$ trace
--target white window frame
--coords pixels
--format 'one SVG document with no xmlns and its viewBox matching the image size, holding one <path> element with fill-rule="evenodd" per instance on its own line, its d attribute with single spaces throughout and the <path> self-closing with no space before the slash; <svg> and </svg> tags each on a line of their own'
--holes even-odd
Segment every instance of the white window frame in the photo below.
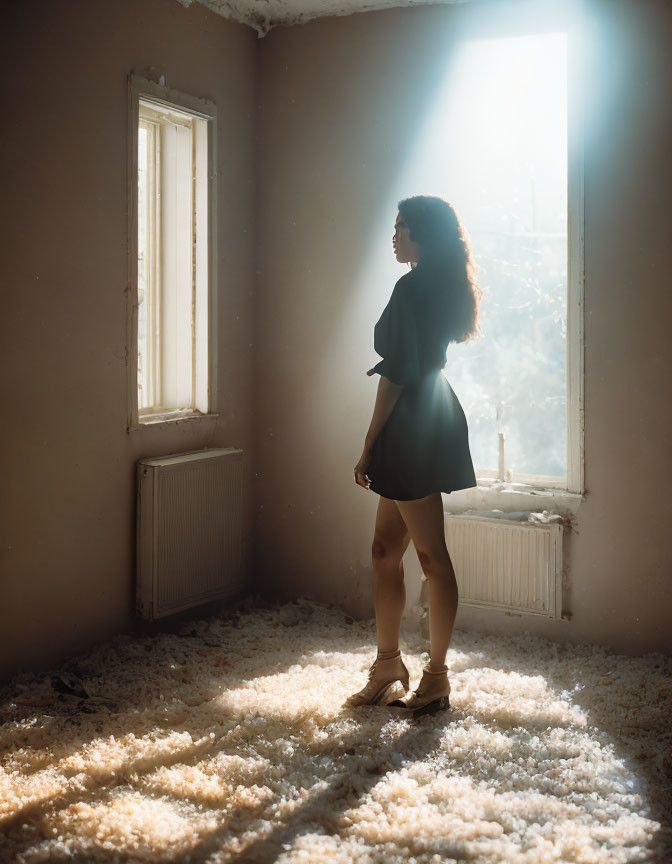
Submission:
<svg viewBox="0 0 672 864">
<path fill-rule="evenodd" d="M 531 475 L 528 483 L 519 475 L 518 482 L 508 482 L 488 471 L 476 470 L 477 487 L 451 493 L 448 499 L 444 498 L 445 513 L 460 513 L 470 510 L 500 509 L 506 512 L 549 509 L 569 517 L 575 516 L 580 502 L 585 499 L 584 438 L 584 123 L 582 106 L 583 68 L 583 54 L 581 30 L 567 25 L 568 63 L 568 117 L 567 186 L 568 204 L 567 333 L 566 350 L 567 388 L 566 399 L 567 481 Z"/>
<path fill-rule="evenodd" d="M 128 79 L 128 228 L 127 347 L 126 351 L 128 394 L 128 411 L 127 428 L 129 432 L 152 426 L 180 421 L 201 421 L 217 418 L 217 169 L 217 109 L 214 103 L 172 89 L 131 73 Z M 202 246 L 197 250 L 207 274 L 204 307 L 207 312 L 206 338 L 197 340 L 194 365 L 198 372 L 201 408 L 207 406 L 205 411 L 195 408 L 139 411 L 138 402 L 138 133 L 140 114 L 140 100 L 150 101 L 159 108 L 181 110 L 207 122 L 207 250 Z"/>
</svg>

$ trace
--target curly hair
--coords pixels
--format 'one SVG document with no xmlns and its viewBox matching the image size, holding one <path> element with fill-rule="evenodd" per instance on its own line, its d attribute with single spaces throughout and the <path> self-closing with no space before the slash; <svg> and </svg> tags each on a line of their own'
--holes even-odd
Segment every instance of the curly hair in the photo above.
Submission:
<svg viewBox="0 0 672 864">
<path fill-rule="evenodd" d="M 410 240 L 418 244 L 423 261 L 429 261 L 438 266 L 453 300 L 452 311 L 451 341 L 460 342 L 469 341 L 481 334 L 478 318 L 479 305 L 483 292 L 476 279 L 476 269 L 466 233 L 452 205 L 441 197 L 422 194 L 407 198 L 398 202 L 398 210 L 409 231 Z"/>
</svg>

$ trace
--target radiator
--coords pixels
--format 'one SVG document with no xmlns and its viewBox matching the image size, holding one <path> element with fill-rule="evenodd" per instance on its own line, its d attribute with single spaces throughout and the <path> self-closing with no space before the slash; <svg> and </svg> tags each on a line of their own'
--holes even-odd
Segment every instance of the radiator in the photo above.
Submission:
<svg viewBox="0 0 672 864">
<path fill-rule="evenodd" d="M 455 571 L 459 594 L 459 603 L 468 606 L 483 607 L 560 619 L 562 615 L 562 554 L 563 528 L 561 524 L 544 524 L 454 515 L 446 517 L 446 543 Z"/>
<path fill-rule="evenodd" d="M 208 602 L 236 594 L 243 588 L 242 559 L 242 521 L 243 451 L 233 448 L 223 448 L 139 460 L 137 464 L 137 581 L 136 596 L 137 612 L 141 617 L 154 620 Z"/>
</svg>

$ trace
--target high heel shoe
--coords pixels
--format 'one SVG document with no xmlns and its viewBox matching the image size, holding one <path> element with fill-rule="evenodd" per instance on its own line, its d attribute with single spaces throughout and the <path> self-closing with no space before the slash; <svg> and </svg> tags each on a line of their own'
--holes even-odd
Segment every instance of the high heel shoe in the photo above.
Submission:
<svg viewBox="0 0 672 864">
<path fill-rule="evenodd" d="M 361 690 L 347 698 L 343 707 L 358 707 L 364 705 L 385 705 L 390 699 L 399 697 L 399 684 L 403 689 L 403 693 L 407 693 L 409 686 L 409 673 L 401 657 L 401 651 L 378 654 L 368 673 L 368 682 Z"/>
<path fill-rule="evenodd" d="M 450 683 L 448 679 L 446 667 L 439 671 L 431 671 L 427 665 L 423 670 L 421 680 L 417 688 L 403 699 L 396 699 L 388 703 L 388 707 L 399 707 L 407 709 L 417 716 L 428 713 L 433 713 L 439 710 L 450 708 L 449 698 L 450 690 Z"/>
</svg>

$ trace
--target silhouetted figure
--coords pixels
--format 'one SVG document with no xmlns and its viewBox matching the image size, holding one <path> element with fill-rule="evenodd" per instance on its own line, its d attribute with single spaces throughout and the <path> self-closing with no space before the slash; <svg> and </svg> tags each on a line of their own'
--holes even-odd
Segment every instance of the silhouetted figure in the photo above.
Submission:
<svg viewBox="0 0 672 864">
<path fill-rule="evenodd" d="M 444 516 L 441 493 L 477 486 L 469 445 L 467 423 L 463 408 L 443 372 L 448 343 L 465 341 L 478 334 L 478 306 L 482 293 L 475 280 L 470 248 L 453 206 L 439 197 L 420 195 L 399 202 L 393 244 L 397 260 L 413 268 L 398 280 L 374 331 L 374 348 L 383 359 L 366 374 L 381 374 L 373 415 L 363 452 L 355 470 L 355 482 L 380 495 L 372 549 L 378 652 L 365 687 L 345 701 L 348 707 L 369 704 L 389 704 L 417 710 L 448 704 L 449 684 L 445 659 L 457 610 L 458 592 L 453 568 L 445 542 Z M 407 692 L 410 678 L 399 651 L 399 631 L 406 598 L 402 558 L 412 538 L 429 589 L 430 659 L 417 689 L 402 700 L 395 699 L 399 681 Z"/>
</svg>

